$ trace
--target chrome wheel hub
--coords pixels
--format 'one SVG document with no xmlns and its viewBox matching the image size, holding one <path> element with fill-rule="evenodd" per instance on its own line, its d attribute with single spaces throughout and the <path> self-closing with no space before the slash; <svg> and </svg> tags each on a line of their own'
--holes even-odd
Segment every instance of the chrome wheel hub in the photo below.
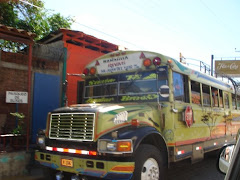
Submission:
<svg viewBox="0 0 240 180">
<path fill-rule="evenodd" d="M 141 180 L 159 180 L 159 168 L 158 164 L 156 160 L 152 158 L 148 158 L 150 159 L 147 159 L 143 165 L 142 171 L 141 174 Z"/>
</svg>

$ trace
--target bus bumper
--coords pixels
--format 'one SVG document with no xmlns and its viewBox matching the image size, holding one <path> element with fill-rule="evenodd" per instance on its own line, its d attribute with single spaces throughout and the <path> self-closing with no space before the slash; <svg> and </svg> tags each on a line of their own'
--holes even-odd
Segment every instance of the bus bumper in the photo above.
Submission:
<svg viewBox="0 0 240 180">
<path fill-rule="evenodd" d="M 101 160 L 87 159 L 69 156 L 65 154 L 63 155 L 54 154 L 45 152 L 42 152 L 37 150 L 36 152 L 35 150 L 35 160 L 41 164 L 41 165 L 49 167 L 60 171 L 72 173 L 87 176 L 109 179 L 131 179 L 134 169 L 134 162 L 125 162 L 107 161 Z"/>
</svg>

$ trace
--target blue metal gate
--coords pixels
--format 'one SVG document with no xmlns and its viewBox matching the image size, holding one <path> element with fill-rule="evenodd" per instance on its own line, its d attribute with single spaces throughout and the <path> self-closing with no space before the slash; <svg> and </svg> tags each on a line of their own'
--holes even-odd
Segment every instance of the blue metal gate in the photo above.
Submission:
<svg viewBox="0 0 240 180">
<path fill-rule="evenodd" d="M 56 75 L 43 74 L 39 73 L 34 73 L 33 97 L 33 101 L 32 122 L 32 128 L 31 132 L 32 136 L 32 142 L 35 143 L 36 141 L 36 136 L 39 129 L 45 129 L 46 127 L 46 121 L 48 112 L 52 111 L 54 109 L 59 107 L 60 105 L 60 77 Z"/>
</svg>

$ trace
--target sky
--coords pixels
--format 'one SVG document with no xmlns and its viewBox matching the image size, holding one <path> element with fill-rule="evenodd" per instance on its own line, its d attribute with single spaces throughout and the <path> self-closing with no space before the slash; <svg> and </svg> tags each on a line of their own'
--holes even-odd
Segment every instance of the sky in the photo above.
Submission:
<svg viewBox="0 0 240 180">
<path fill-rule="evenodd" d="M 178 59 L 180 52 L 186 59 L 187 63 L 195 63 L 199 60 L 211 65 L 211 55 L 214 55 L 214 60 L 218 60 L 222 59 L 227 60 L 240 59 L 240 0 L 66 0 L 43 0 L 46 9 L 51 13 L 59 13 L 64 16 L 70 16 L 75 19 L 75 23 L 73 23 L 71 29 L 83 32 L 90 35 L 127 48 L 130 50 L 144 50 L 156 52 Z"/>
</svg>

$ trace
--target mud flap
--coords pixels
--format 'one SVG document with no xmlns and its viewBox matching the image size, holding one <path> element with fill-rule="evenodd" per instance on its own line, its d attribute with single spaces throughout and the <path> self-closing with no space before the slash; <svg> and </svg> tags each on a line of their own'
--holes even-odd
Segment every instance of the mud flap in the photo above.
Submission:
<svg viewBox="0 0 240 180">
<path fill-rule="evenodd" d="M 196 143 L 198 144 L 193 144 L 192 156 L 191 160 L 192 164 L 200 161 L 204 158 L 204 156 L 203 143 Z"/>
</svg>

